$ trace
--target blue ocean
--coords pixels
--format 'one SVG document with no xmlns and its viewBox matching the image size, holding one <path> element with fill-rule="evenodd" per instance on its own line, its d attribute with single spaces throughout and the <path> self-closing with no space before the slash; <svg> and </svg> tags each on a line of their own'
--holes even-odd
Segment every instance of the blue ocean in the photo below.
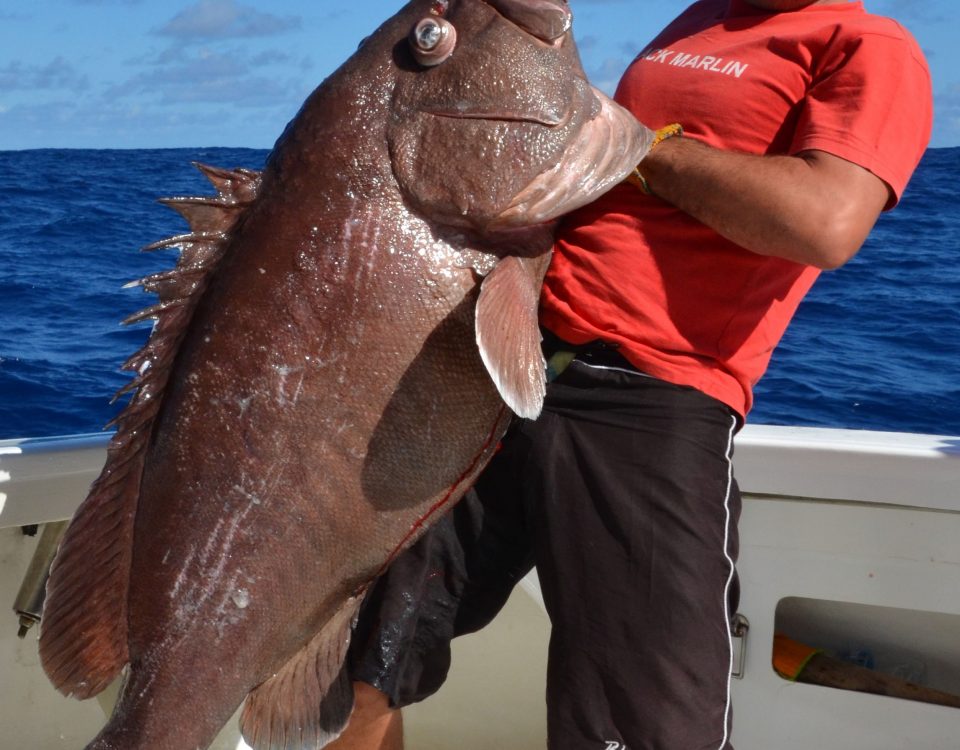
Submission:
<svg viewBox="0 0 960 750">
<path fill-rule="evenodd" d="M 211 193 L 210 186 L 190 164 L 195 161 L 224 166 L 262 167 L 266 151 L 211 148 L 150 150 L 40 150 L 0 153 L 0 439 L 98 432 L 120 409 L 110 398 L 129 378 L 118 366 L 145 341 L 150 325 L 122 327 L 119 321 L 152 302 L 139 288 L 122 288 L 129 281 L 172 266 L 173 252 L 140 253 L 138 247 L 185 230 L 181 218 L 156 202 L 157 197 Z M 802 305 L 759 387 L 750 422 L 960 435 L 960 215 L 955 178 L 960 171 L 960 148 L 929 150 L 898 208 L 883 216 L 860 254 L 842 269 L 824 274 Z"/>
</svg>

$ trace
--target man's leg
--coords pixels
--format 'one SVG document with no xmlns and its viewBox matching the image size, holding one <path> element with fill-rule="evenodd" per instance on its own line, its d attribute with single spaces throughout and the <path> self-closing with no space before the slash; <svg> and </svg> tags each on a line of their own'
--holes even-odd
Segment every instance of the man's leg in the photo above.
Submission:
<svg viewBox="0 0 960 750">
<path fill-rule="evenodd" d="M 529 568 L 530 540 L 535 537 L 537 564 L 553 628 L 548 676 L 549 747 L 553 750 L 662 750 L 666 748 L 728 750 L 730 637 L 727 624 L 735 609 L 738 494 L 731 470 L 732 436 L 738 422 L 726 407 L 697 392 L 628 373 L 596 370 L 576 362 L 550 387 L 545 412 L 538 422 L 520 422 L 478 484 L 479 496 L 471 496 L 427 536 L 439 537 L 440 554 L 418 545 L 403 555 L 380 582 L 362 616 L 351 650 L 352 675 L 384 690 L 391 705 L 401 706 L 425 698 L 441 685 L 449 665 L 449 639 L 484 626 L 504 603 L 511 588 Z"/>
<path fill-rule="evenodd" d="M 335 741 L 327 746 L 331 750 L 403 750 L 403 732 L 401 711 L 390 707 L 388 696 L 375 688 L 363 682 L 354 682 L 355 703 L 354 709 L 347 727 L 343 734 Z"/>
<path fill-rule="evenodd" d="M 518 489 L 524 460 L 525 442 L 508 435 L 491 464 L 459 504 L 439 521 L 414 546 L 402 553 L 370 590 L 364 602 L 351 643 L 348 662 L 355 687 L 355 710 L 343 735 L 330 746 L 333 750 L 398 750 L 403 747 L 400 708 L 428 697 L 442 686 L 450 665 L 450 642 L 453 637 L 478 630 L 488 623 L 506 602 L 514 586 L 532 567 L 532 546 Z"/>
<path fill-rule="evenodd" d="M 542 418 L 526 429 L 534 441 L 531 463 L 539 475 L 538 504 L 530 524 L 536 529 L 536 559 L 544 597 L 552 623 L 548 673 L 548 745 L 551 750 L 673 750 L 729 750 L 729 671 L 731 655 L 729 620 L 735 612 L 738 493 L 732 477 L 730 455 L 737 420 L 726 407 L 696 391 L 635 374 L 591 367 L 578 360 L 550 387 Z"/>
</svg>

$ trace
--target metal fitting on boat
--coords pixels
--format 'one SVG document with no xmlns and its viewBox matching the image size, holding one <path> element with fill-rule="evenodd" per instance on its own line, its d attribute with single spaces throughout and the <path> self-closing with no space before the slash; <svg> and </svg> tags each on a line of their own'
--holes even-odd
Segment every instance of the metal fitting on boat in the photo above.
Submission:
<svg viewBox="0 0 960 750">
<path fill-rule="evenodd" d="M 40 621 L 44 602 L 46 585 L 51 565 L 69 522 L 65 520 L 44 524 L 37 543 L 37 547 L 28 567 L 13 607 L 19 618 L 19 626 L 18 637 L 24 638 L 32 626 Z"/>
</svg>

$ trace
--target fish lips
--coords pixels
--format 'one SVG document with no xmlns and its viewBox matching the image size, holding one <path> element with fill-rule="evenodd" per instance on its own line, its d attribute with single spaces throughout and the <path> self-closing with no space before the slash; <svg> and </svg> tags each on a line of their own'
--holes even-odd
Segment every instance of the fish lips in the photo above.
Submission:
<svg viewBox="0 0 960 750">
<path fill-rule="evenodd" d="M 421 110 L 424 114 L 436 117 L 458 120 L 480 120 L 489 122 L 530 123 L 550 128 L 561 126 L 570 120 L 571 115 L 569 112 L 565 114 L 554 111 L 546 111 L 534 113 L 517 113 L 492 111 L 485 109 L 462 109 L 438 107 L 434 108 L 427 106 Z"/>
</svg>

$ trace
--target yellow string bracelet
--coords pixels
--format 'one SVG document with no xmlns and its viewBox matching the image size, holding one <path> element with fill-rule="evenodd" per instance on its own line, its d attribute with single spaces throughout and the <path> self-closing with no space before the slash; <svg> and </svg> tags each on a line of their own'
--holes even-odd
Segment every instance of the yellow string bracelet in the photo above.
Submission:
<svg viewBox="0 0 960 750">
<path fill-rule="evenodd" d="M 655 136 L 647 153 L 649 154 L 656 146 L 665 140 L 675 137 L 679 137 L 683 135 L 683 127 L 678 123 L 674 123 L 663 127 L 655 131 Z M 628 176 L 626 180 L 641 190 L 644 194 L 649 195 L 653 194 L 646 180 L 639 170 L 638 164 Z"/>
</svg>

